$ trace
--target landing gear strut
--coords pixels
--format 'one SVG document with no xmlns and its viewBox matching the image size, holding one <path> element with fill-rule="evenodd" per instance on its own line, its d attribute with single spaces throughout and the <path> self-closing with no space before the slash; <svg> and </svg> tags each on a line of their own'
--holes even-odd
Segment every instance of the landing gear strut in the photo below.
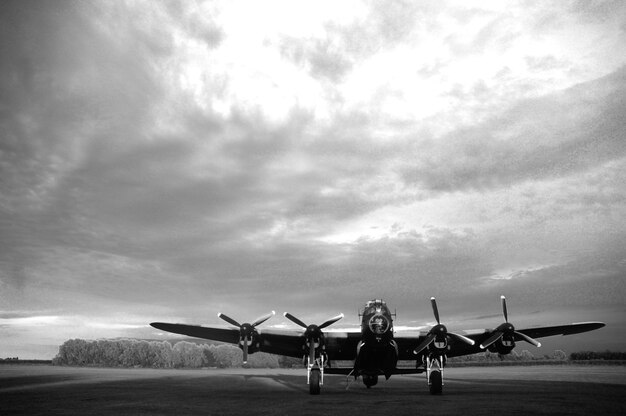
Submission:
<svg viewBox="0 0 626 416">
<path fill-rule="evenodd" d="M 443 378 L 444 356 L 432 356 L 428 355 L 426 359 L 427 371 L 427 379 L 430 392 L 431 395 L 441 395 L 443 390 Z"/>
<path fill-rule="evenodd" d="M 323 379 L 325 363 L 325 357 L 322 353 L 318 358 L 314 359 L 312 363 L 309 357 L 307 357 L 307 383 L 309 386 L 309 391 L 311 395 L 319 395 L 321 391 L 321 387 L 323 384 Z"/>
</svg>

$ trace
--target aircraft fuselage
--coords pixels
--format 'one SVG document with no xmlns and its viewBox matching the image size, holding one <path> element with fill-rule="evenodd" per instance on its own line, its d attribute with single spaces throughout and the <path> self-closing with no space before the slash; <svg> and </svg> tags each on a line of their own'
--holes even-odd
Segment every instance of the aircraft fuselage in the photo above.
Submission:
<svg viewBox="0 0 626 416">
<path fill-rule="evenodd" d="M 398 347 L 394 340 L 393 321 L 393 316 L 384 301 L 378 299 L 367 302 L 361 316 L 361 332 L 362 338 L 357 347 L 357 355 L 354 366 L 355 374 L 371 377 L 375 385 L 375 377 L 382 373 L 388 379 L 396 367 L 398 356 Z"/>
</svg>

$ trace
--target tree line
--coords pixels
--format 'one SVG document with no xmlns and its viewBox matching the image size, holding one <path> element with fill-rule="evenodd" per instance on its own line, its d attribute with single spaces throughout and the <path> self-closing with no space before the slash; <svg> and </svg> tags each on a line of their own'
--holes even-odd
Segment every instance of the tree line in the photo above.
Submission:
<svg viewBox="0 0 626 416">
<path fill-rule="evenodd" d="M 568 355 L 562 350 L 554 350 L 551 354 L 535 355 L 527 349 L 520 352 L 513 350 L 510 354 L 504 355 L 487 351 L 476 354 L 449 358 L 447 363 L 456 363 L 460 364 L 469 363 L 483 363 L 498 362 L 513 363 L 517 362 L 524 363 L 532 363 L 569 362 L 592 361 L 626 361 L 626 352 L 614 352 L 610 351 L 598 352 L 589 351 L 575 352 Z"/>
<path fill-rule="evenodd" d="M 176 368 L 191 368 L 214 367 L 222 368 L 239 367 L 243 366 L 241 349 L 233 345 L 198 344 L 181 340 L 173 345 L 166 341 L 152 341 L 128 339 L 114 340 L 94 340 L 70 339 L 62 344 L 57 355 L 52 361 L 52 365 L 87 366 L 119 367 Z M 248 366 L 255 368 L 267 368 L 290 367 L 302 361 L 259 352 L 249 355 Z"/>
<path fill-rule="evenodd" d="M 591 360 L 626 360 L 626 352 L 620 352 L 606 351 L 602 352 L 586 351 L 577 352 L 570 354 L 570 360 L 586 361 Z"/>
<path fill-rule="evenodd" d="M 454 357 L 448 359 L 449 363 L 497 362 L 520 362 L 543 361 L 568 361 L 568 356 L 563 350 L 557 350 L 553 351 L 552 354 L 545 354 L 537 357 L 528 350 L 522 350 L 520 353 L 514 350 L 509 354 L 503 355 L 486 351 L 480 353 L 469 355 Z"/>
</svg>

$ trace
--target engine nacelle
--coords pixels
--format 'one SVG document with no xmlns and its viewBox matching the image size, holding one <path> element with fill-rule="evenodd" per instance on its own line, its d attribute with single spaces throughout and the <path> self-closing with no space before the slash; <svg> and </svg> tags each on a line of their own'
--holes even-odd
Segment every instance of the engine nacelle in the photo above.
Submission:
<svg viewBox="0 0 626 416">
<path fill-rule="evenodd" d="M 507 339 L 503 337 L 492 344 L 488 348 L 488 350 L 493 353 L 497 353 L 503 355 L 509 354 L 513 350 L 515 346 L 515 342 L 511 339 Z"/>
<path fill-rule="evenodd" d="M 430 345 L 429 348 L 430 351 L 440 355 L 443 354 L 449 349 L 447 337 L 441 337 L 443 338 L 436 337 Z"/>
<path fill-rule="evenodd" d="M 242 351 L 244 348 L 244 343 L 247 343 L 247 350 L 249 354 L 251 354 L 259 351 L 260 347 L 260 341 L 261 341 L 259 333 L 253 329 L 248 329 L 247 332 L 241 335 L 239 341 L 238 346 Z"/>
</svg>

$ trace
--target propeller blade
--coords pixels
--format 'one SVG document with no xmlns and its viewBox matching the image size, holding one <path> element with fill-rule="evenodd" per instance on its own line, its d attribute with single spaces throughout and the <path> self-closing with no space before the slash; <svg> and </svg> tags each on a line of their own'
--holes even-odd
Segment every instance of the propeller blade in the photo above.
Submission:
<svg viewBox="0 0 626 416">
<path fill-rule="evenodd" d="M 414 353 L 414 354 L 418 354 L 432 343 L 435 338 L 435 334 L 429 334 L 424 341 L 415 348 Z"/>
<path fill-rule="evenodd" d="M 487 340 L 480 344 L 480 349 L 485 349 L 495 342 L 499 340 L 503 335 L 504 333 L 501 331 L 496 331 L 493 335 L 488 338 Z"/>
<path fill-rule="evenodd" d="M 255 327 L 261 324 L 269 319 L 275 315 L 275 311 L 270 311 L 272 312 L 268 314 L 258 318 L 250 325 L 253 327 Z"/>
<path fill-rule="evenodd" d="M 219 312 L 217 316 L 223 320 L 237 327 L 241 327 L 241 326 L 238 322 L 226 315 Z"/>
<path fill-rule="evenodd" d="M 248 358 L 248 338 L 246 335 L 243 340 L 243 364 L 247 364 Z"/>
<path fill-rule="evenodd" d="M 520 337 L 525 341 L 537 347 L 541 347 L 541 343 L 530 337 L 520 332 L 515 331 L 515 335 Z"/>
<path fill-rule="evenodd" d="M 309 364 L 311 364 L 315 362 L 315 346 L 313 342 L 311 342 L 309 348 Z"/>
<path fill-rule="evenodd" d="M 338 315 L 332 318 L 331 318 L 320 325 L 319 324 L 319 329 L 323 329 L 329 326 L 338 321 L 344 317 L 343 313 L 342 313 Z"/>
<path fill-rule="evenodd" d="M 284 313 L 284 317 L 285 317 L 294 323 L 304 328 L 307 328 L 308 326 L 300 320 L 294 316 L 287 312 Z"/>
<path fill-rule="evenodd" d="M 433 297 L 431 297 L 431 303 L 434 315 L 438 324 L 441 324 L 440 319 L 436 302 L 436 299 Z"/>
<path fill-rule="evenodd" d="M 505 296 L 502 295 L 501 297 L 501 301 L 502 305 L 503 313 L 505 321 L 506 322 L 508 323 L 508 316 L 506 304 L 506 300 Z"/>
<path fill-rule="evenodd" d="M 473 346 L 475 343 L 475 341 L 469 338 L 459 334 L 453 333 L 448 333 L 448 335 L 449 335 L 460 341 L 470 345 Z"/>
</svg>

